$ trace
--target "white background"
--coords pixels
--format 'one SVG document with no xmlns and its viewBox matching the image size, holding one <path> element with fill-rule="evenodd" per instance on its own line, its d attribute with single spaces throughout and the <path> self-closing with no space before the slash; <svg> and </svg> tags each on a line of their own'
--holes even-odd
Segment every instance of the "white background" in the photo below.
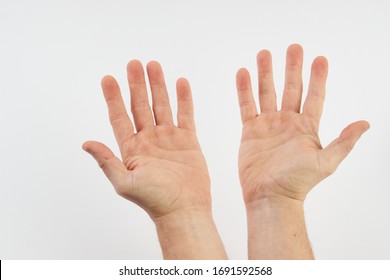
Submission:
<svg viewBox="0 0 390 280">
<path fill-rule="evenodd" d="M 285 53 L 289 43 L 300 43 L 304 48 L 304 91 L 308 81 L 311 61 L 318 55 L 325 55 L 329 61 L 327 96 L 319 137 L 325 147 L 346 125 L 356 120 L 365 119 L 371 123 L 371 129 L 363 136 L 349 156 L 334 174 L 311 191 L 305 205 L 308 232 L 316 257 L 320 259 L 390 259 L 390 237 L 389 139 L 390 64 L 389 1 L 100 1 L 0 1 L 0 156 L 0 259 L 158 259 L 162 257 L 153 223 L 143 210 L 118 196 L 92 158 L 81 149 L 82 142 L 91 139 L 101 141 L 118 152 L 108 119 L 106 107 L 100 88 L 100 78 L 106 74 L 112 74 L 118 79 L 127 103 L 129 99 L 125 72 L 127 61 L 136 58 L 144 63 L 157 59 L 163 66 L 173 109 L 176 110 L 174 86 L 177 78 L 184 76 L 190 80 L 194 97 L 198 137 L 207 160 L 212 181 L 214 217 L 230 259 L 246 259 L 246 220 L 237 171 L 237 156 L 241 130 L 241 125 L 235 89 L 235 73 L 239 67 L 247 67 L 256 76 L 256 53 L 265 47 L 273 53 L 276 88 L 280 102 L 283 85 Z"/>
</svg>

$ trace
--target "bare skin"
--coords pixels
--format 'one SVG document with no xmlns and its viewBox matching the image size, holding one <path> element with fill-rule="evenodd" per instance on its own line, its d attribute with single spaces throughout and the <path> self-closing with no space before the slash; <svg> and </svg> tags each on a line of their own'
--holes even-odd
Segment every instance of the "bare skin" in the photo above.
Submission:
<svg viewBox="0 0 390 280">
<path fill-rule="evenodd" d="M 258 69 L 260 109 L 259 115 L 254 101 L 249 73 L 244 67 L 237 72 L 237 86 L 243 129 L 239 157 L 239 173 L 248 219 L 248 250 L 250 259 L 312 259 L 313 255 L 307 235 L 304 219 L 303 202 L 308 192 L 319 182 L 334 172 L 342 160 L 346 157 L 362 134 L 370 127 L 365 120 L 348 125 L 335 140 L 325 148 L 321 146 L 318 131 L 325 94 L 325 88 L 328 66 L 326 58 L 318 56 L 313 63 L 308 93 L 301 112 L 303 49 L 298 45 L 291 45 L 287 52 L 285 89 L 283 95 L 282 107 L 278 112 L 272 74 L 272 63 L 269 51 L 263 50 L 257 55 Z M 211 212 L 210 181 L 206 164 L 196 136 L 191 93 L 188 81 L 182 78 L 177 81 L 177 99 L 178 105 L 177 126 L 174 125 L 161 66 L 156 62 L 149 62 L 147 69 L 152 94 L 153 110 L 149 105 L 143 69 L 140 61 L 131 61 L 128 65 L 128 77 L 134 126 L 126 111 L 117 82 L 110 75 L 102 79 L 103 92 L 108 106 L 111 124 L 121 152 L 122 160 L 118 158 L 102 143 L 91 141 L 84 143 L 83 148 L 95 158 L 119 195 L 137 204 L 146 210 L 155 223 L 165 259 L 223 259 L 227 257 L 214 223 Z"/>
<path fill-rule="evenodd" d="M 328 69 L 326 57 L 317 57 L 312 64 L 310 81 L 307 96 L 301 111 L 303 48 L 295 44 L 288 48 L 286 61 L 285 84 L 281 109 L 277 110 L 273 78 L 271 53 L 266 50 L 260 51 L 257 56 L 260 107 L 261 111 L 259 115 L 254 100 L 249 73 L 244 67 L 237 72 L 237 89 L 243 127 L 239 156 L 239 175 L 248 217 L 248 242 L 250 259 L 308 259 L 313 258 L 304 223 L 303 204 L 305 197 L 314 186 L 334 172 L 342 160 L 346 157 L 362 134 L 370 127 L 367 121 L 358 121 L 347 126 L 335 140 L 326 147 L 322 147 L 318 134 L 319 125 L 325 96 L 325 87 Z"/>
<path fill-rule="evenodd" d="M 177 118 L 177 126 L 174 124 L 162 69 L 158 62 L 152 61 L 146 66 L 152 95 L 152 110 L 150 107 L 147 93 L 145 77 L 142 65 L 139 61 L 134 60 L 128 63 L 127 69 L 131 100 L 131 109 L 134 120 L 134 126 L 126 111 L 118 84 L 112 76 L 105 76 L 102 80 L 102 88 L 108 108 L 110 121 L 121 153 L 122 160 L 116 157 L 110 149 L 100 142 L 90 141 L 84 143 L 82 148 L 94 157 L 119 195 L 141 206 L 150 215 L 156 226 L 165 259 L 223 259 L 227 257 L 213 220 L 211 210 L 210 182 L 207 165 L 196 136 L 193 104 L 190 86 L 187 80 L 183 78 L 179 79 L 176 86 L 178 107 Z"/>
</svg>

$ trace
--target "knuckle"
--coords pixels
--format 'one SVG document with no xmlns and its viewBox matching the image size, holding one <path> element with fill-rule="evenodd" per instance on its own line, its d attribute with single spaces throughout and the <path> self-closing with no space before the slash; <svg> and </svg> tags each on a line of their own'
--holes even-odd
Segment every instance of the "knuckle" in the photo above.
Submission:
<svg viewBox="0 0 390 280">
<path fill-rule="evenodd" d="M 100 168 L 104 171 L 108 168 L 107 167 L 106 160 L 98 160 L 98 164 Z"/>
<path fill-rule="evenodd" d="M 353 144 L 349 141 L 343 141 L 343 146 L 346 154 L 350 153 L 351 152 L 353 148 Z"/>
<path fill-rule="evenodd" d="M 134 111 L 148 109 L 150 108 L 149 103 L 147 99 L 143 100 L 139 100 L 136 102 L 132 102 L 131 104 L 131 108 L 132 112 Z"/>
</svg>

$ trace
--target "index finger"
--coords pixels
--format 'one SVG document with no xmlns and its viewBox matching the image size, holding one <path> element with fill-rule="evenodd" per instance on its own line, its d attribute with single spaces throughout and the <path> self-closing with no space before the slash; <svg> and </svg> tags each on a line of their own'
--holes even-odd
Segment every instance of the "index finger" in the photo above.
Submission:
<svg viewBox="0 0 390 280">
<path fill-rule="evenodd" d="M 134 134 L 134 129 L 131 121 L 127 113 L 122 97 L 119 86 L 114 77 L 110 76 L 104 76 L 101 82 L 103 93 L 107 104 L 109 115 L 110 122 L 112 126 L 116 140 L 122 153 L 122 147 L 124 142 L 131 138 Z"/>
<path fill-rule="evenodd" d="M 322 113 L 325 96 L 326 90 L 326 82 L 328 70 L 328 63 L 326 57 L 320 56 L 314 60 L 312 65 L 309 85 L 308 92 L 303 108 L 303 114 L 307 116 L 312 119 L 314 123 L 314 127 L 316 132 L 318 131 L 319 124 Z"/>
</svg>

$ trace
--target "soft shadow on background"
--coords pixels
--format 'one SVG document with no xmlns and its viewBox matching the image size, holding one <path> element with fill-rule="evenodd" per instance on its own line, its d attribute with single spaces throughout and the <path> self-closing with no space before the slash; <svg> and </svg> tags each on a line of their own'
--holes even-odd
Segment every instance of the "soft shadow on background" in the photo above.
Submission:
<svg viewBox="0 0 390 280">
<path fill-rule="evenodd" d="M 256 78 L 256 53 L 265 47 L 273 53 L 274 76 L 280 102 L 284 79 L 285 52 L 290 43 L 300 43 L 304 49 L 304 92 L 307 88 L 311 62 L 318 55 L 325 55 L 329 61 L 327 96 L 320 131 L 323 146 L 327 145 L 348 123 L 365 118 L 372 126 L 334 175 L 322 182 L 308 196 L 305 206 L 308 231 L 315 255 L 320 259 L 390 259 L 390 203 L 388 138 L 390 134 L 389 120 L 390 70 L 389 3 L 385 1 L 234 1 L 76 1 L 0 1 L 0 124 L 1 128 L 0 165 L 0 259 L 162 259 L 154 226 L 143 210 L 118 196 L 93 159 L 81 149 L 82 142 L 91 139 L 101 141 L 118 153 L 100 86 L 100 78 L 109 73 L 118 79 L 127 103 L 129 99 L 125 68 L 128 61 L 135 58 L 145 63 L 157 59 L 163 66 L 173 110 L 176 110 L 174 85 L 177 77 L 188 77 L 193 89 L 198 136 L 207 160 L 212 181 L 214 217 L 230 258 L 247 259 L 245 209 L 242 201 L 237 169 L 237 157 L 241 131 L 241 125 L 235 89 L 235 72 L 241 67 L 247 67 Z"/>
</svg>

